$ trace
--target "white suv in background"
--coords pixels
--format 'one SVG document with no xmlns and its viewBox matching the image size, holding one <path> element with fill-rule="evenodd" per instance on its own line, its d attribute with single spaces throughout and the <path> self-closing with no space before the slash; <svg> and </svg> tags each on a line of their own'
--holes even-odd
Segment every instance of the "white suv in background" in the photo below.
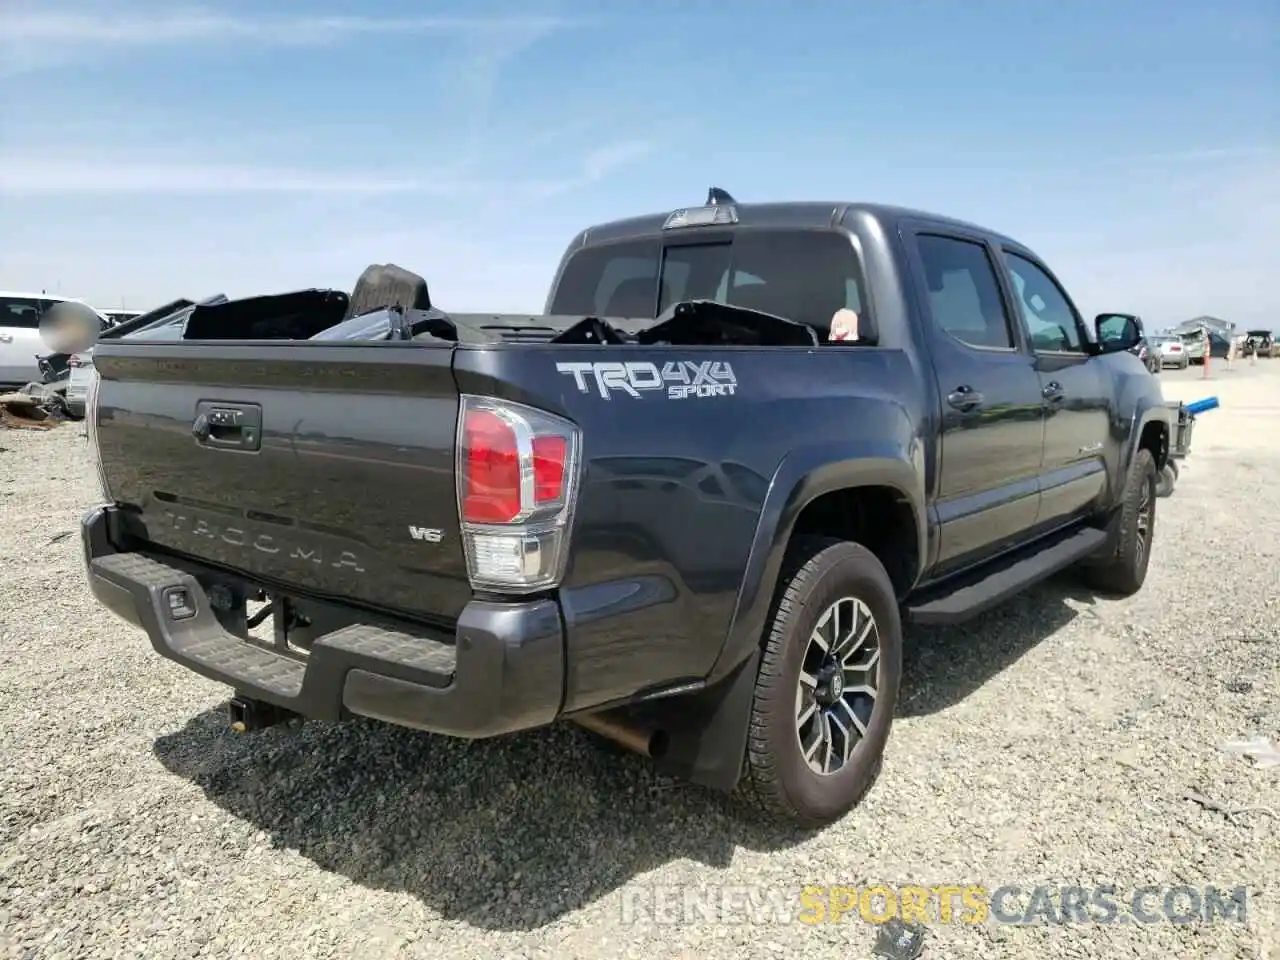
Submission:
<svg viewBox="0 0 1280 960">
<path fill-rule="evenodd" d="M 145 339 L 181 339 L 186 322 L 198 306 L 215 305 L 228 302 L 225 295 L 219 294 L 196 303 L 186 300 L 175 301 L 120 323 L 103 334 L 104 338 L 121 337 Z M 93 347 L 73 355 L 68 359 L 68 377 L 65 395 L 66 405 L 72 416 L 83 416 L 89 385 L 94 375 Z"/>
<path fill-rule="evenodd" d="M 36 357 L 48 353 L 48 348 L 40 338 L 39 324 L 42 314 L 58 303 L 76 299 L 54 295 L 0 291 L 0 388 L 17 387 L 42 379 Z M 108 319 L 96 310 L 105 328 Z"/>
</svg>

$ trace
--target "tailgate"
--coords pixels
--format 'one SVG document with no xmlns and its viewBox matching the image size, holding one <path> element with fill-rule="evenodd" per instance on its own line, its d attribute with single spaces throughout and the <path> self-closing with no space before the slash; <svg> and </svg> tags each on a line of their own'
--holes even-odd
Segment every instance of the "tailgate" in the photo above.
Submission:
<svg viewBox="0 0 1280 960">
<path fill-rule="evenodd" d="M 455 618 L 471 595 L 459 533 L 454 457 L 458 404 L 449 346 L 406 344 L 188 342 L 179 344 L 103 340 L 93 357 L 100 378 L 96 433 L 109 497 L 121 506 L 129 533 L 162 549 L 231 568 L 261 582 L 302 594 L 439 618 Z"/>
</svg>

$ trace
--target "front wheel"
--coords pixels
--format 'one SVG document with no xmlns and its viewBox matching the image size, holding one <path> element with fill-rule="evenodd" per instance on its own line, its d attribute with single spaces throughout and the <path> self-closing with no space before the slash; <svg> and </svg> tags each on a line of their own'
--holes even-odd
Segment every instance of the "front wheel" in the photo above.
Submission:
<svg viewBox="0 0 1280 960">
<path fill-rule="evenodd" d="M 1117 518 L 1118 532 L 1114 553 L 1084 568 L 1088 583 L 1098 590 L 1121 595 L 1132 595 L 1142 588 L 1149 564 L 1151 546 L 1155 528 L 1157 489 L 1157 472 L 1154 458 L 1150 450 L 1143 448 L 1136 452 L 1127 477 Z"/>
<path fill-rule="evenodd" d="M 878 775 L 893 718 L 902 670 L 901 622 L 895 590 L 882 564 L 868 549 L 856 543 L 807 537 L 795 551 L 774 609 L 755 687 L 742 792 L 766 816 L 812 829 L 840 819 L 862 799 Z"/>
</svg>

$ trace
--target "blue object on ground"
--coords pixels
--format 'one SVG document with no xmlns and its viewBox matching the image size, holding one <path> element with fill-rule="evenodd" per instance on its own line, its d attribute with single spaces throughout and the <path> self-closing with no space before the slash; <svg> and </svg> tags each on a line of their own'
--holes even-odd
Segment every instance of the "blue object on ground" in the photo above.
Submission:
<svg viewBox="0 0 1280 960">
<path fill-rule="evenodd" d="M 1219 402 L 1218 397 L 1215 396 L 1185 404 L 1187 411 L 1193 415 L 1197 415 L 1219 407 Z"/>
</svg>

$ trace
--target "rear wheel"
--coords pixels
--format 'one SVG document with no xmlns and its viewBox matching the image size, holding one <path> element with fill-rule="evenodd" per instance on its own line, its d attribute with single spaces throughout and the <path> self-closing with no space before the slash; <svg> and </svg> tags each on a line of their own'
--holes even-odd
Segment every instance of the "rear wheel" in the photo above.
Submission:
<svg viewBox="0 0 1280 960">
<path fill-rule="evenodd" d="M 813 829 L 836 821 L 856 805 L 876 781 L 890 730 L 901 676 L 901 623 L 896 595 L 885 569 L 872 553 L 857 543 L 807 537 L 795 552 L 773 613 L 756 682 L 742 794 L 766 816 Z"/>
</svg>

